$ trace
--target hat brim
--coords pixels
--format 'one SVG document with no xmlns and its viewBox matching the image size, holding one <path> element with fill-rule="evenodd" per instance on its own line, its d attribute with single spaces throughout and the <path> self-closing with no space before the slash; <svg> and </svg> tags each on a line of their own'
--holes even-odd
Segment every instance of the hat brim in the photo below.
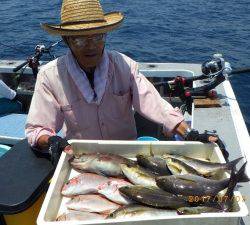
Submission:
<svg viewBox="0 0 250 225">
<path fill-rule="evenodd" d="M 42 28 L 49 33 L 53 35 L 69 36 L 76 35 L 89 35 L 101 33 L 106 33 L 111 31 L 115 29 L 120 25 L 124 18 L 124 15 L 120 12 L 112 12 L 104 15 L 105 21 L 106 22 L 85 23 L 74 24 L 68 25 L 60 25 L 46 24 L 41 24 Z"/>
</svg>

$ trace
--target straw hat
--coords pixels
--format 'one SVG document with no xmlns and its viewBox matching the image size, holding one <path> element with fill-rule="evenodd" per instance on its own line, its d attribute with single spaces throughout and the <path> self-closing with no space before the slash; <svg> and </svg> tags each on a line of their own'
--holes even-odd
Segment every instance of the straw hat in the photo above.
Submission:
<svg viewBox="0 0 250 225">
<path fill-rule="evenodd" d="M 67 36 L 76 35 L 89 35 L 101 33 L 105 33 L 115 29 L 120 25 L 124 17 L 121 12 L 113 12 L 105 14 L 104 13 L 100 4 L 98 0 L 63 0 L 61 11 L 61 24 L 56 25 L 54 24 L 45 24 L 40 25 L 49 33 L 55 35 Z"/>
</svg>

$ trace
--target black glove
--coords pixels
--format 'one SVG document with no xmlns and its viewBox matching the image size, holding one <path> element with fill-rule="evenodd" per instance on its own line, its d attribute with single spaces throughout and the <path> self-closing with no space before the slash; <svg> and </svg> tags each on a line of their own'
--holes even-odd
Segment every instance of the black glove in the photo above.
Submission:
<svg viewBox="0 0 250 225">
<path fill-rule="evenodd" d="M 49 153 L 51 157 L 51 161 L 54 166 L 56 166 L 60 157 L 61 154 L 65 147 L 69 145 L 69 144 L 66 139 L 62 138 L 58 136 L 52 136 L 48 138 L 49 149 Z"/>
<path fill-rule="evenodd" d="M 218 145 L 224 157 L 226 162 L 228 162 L 229 154 L 225 147 L 224 143 L 223 142 L 219 137 L 217 134 L 206 131 L 205 132 L 200 134 L 197 130 L 192 129 L 191 131 L 186 134 L 185 139 L 185 140 L 190 141 L 199 141 L 205 143 L 209 143 L 209 137 L 212 136 L 217 137 L 218 139 L 215 143 Z"/>
<path fill-rule="evenodd" d="M 229 162 L 229 152 L 227 151 L 225 146 L 222 140 L 217 136 L 218 140 L 216 142 L 220 149 L 224 157 L 226 162 Z"/>
<path fill-rule="evenodd" d="M 205 131 L 204 133 L 200 134 L 197 130 L 193 129 L 192 129 L 185 135 L 184 139 L 188 141 L 199 141 L 204 143 L 208 143 L 209 141 L 209 137 L 212 135 L 212 136 L 216 136 L 216 137 L 218 136 L 214 134 L 209 134 Z"/>
</svg>

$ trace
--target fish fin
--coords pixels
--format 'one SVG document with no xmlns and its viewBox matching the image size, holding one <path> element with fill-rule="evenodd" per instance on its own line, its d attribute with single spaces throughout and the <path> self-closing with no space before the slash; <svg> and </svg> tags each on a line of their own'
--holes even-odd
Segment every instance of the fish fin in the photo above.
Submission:
<svg viewBox="0 0 250 225">
<path fill-rule="evenodd" d="M 149 149 L 150 156 L 154 157 L 155 154 L 154 153 L 152 149 L 152 145 L 150 143 L 150 151 Z"/>
<path fill-rule="evenodd" d="M 236 159 L 227 163 L 227 168 L 228 170 L 232 170 L 237 164 L 242 158 L 243 160 L 243 157 L 240 157 Z"/>
<path fill-rule="evenodd" d="M 185 177 L 179 177 L 180 180 L 182 180 L 192 183 L 197 183 L 197 182 L 191 179 L 189 179 Z"/>
<path fill-rule="evenodd" d="M 172 175 L 180 175 L 181 174 L 181 170 L 179 170 L 177 166 L 173 165 L 166 165 L 166 168 L 170 171 Z"/>
<path fill-rule="evenodd" d="M 180 165 L 189 173 L 196 175 L 200 175 L 197 170 L 192 167 L 188 165 L 182 161 L 178 159 L 172 158 L 171 160 L 175 163 L 176 163 Z"/>
<path fill-rule="evenodd" d="M 95 173 L 101 176 L 108 177 L 106 173 L 105 175 L 105 172 L 100 170 L 96 170 L 98 171 L 95 171 Z"/>
</svg>

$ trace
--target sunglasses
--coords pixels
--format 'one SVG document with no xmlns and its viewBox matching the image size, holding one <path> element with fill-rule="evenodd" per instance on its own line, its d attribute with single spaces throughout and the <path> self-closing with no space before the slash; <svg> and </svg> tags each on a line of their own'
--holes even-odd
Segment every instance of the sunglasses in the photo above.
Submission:
<svg viewBox="0 0 250 225">
<path fill-rule="evenodd" d="M 100 42 L 105 42 L 106 38 L 106 34 L 95 34 L 97 35 L 85 36 L 70 36 L 69 39 L 74 45 L 79 47 L 83 47 L 87 45 L 87 43 L 91 42 L 96 45 L 102 43 Z"/>
</svg>

